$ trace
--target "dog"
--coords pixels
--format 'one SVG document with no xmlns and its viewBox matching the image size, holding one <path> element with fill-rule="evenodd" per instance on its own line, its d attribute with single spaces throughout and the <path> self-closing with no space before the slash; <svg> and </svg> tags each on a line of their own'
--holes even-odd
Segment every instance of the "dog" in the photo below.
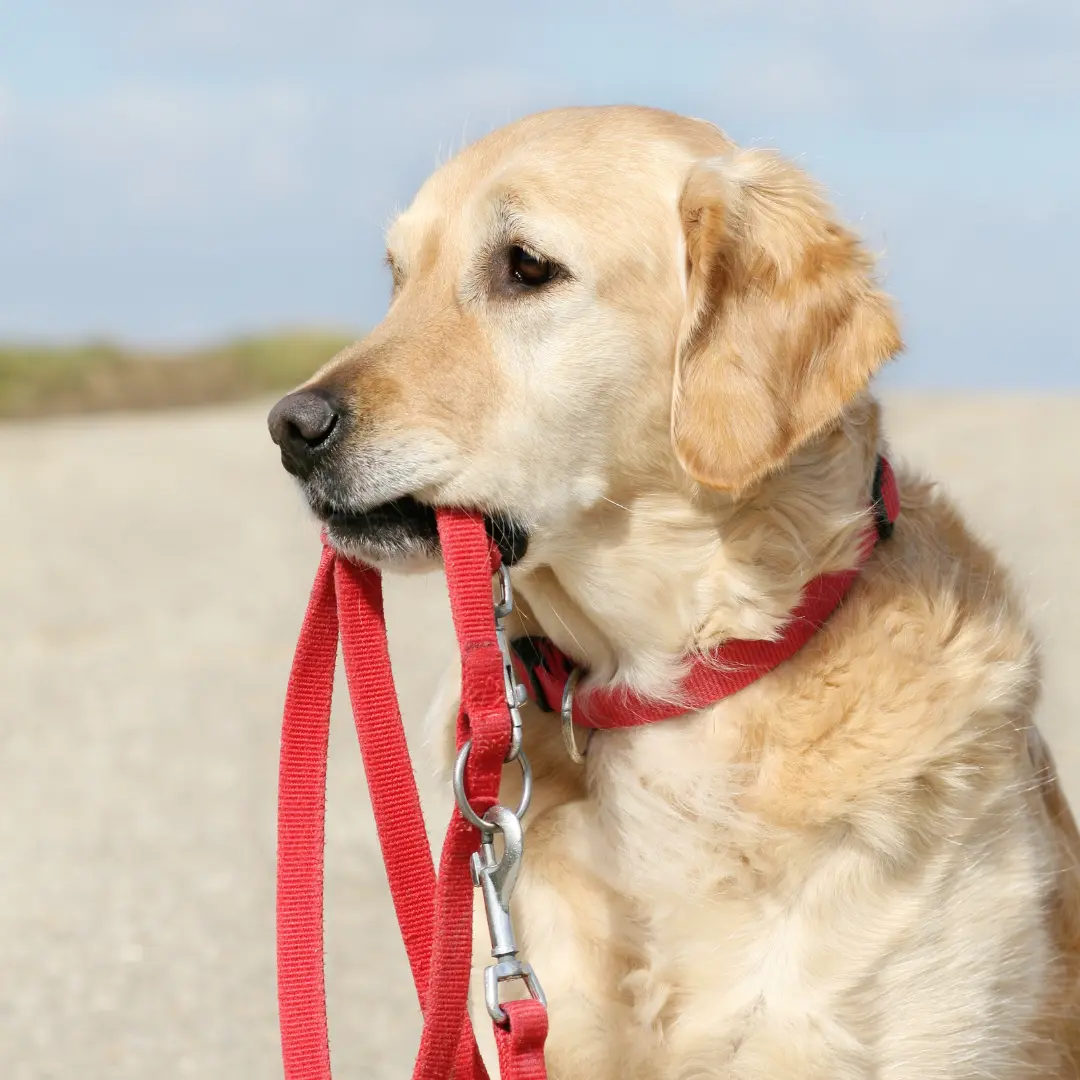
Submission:
<svg viewBox="0 0 1080 1080">
<path fill-rule="evenodd" d="M 434 174 L 387 232 L 392 298 L 384 321 L 274 408 L 270 429 L 335 549 L 388 570 L 420 571 L 440 565 L 434 507 L 479 508 L 513 564 L 514 635 L 544 635 L 587 672 L 577 692 L 605 686 L 672 701 L 687 664 L 729 640 L 780 637 L 808 581 L 858 564 L 877 457 L 887 449 L 871 379 L 902 347 L 892 306 L 875 281 L 872 259 L 801 170 L 770 150 L 738 148 L 713 124 L 652 109 L 614 107 L 558 110 L 524 118 L 466 148 Z M 891 538 L 879 544 L 838 609 L 796 654 L 732 697 L 665 722 L 594 733 L 583 767 L 566 756 L 557 719 L 525 705 L 524 744 L 535 774 L 525 861 L 512 905 L 522 953 L 539 974 L 549 1001 L 548 1071 L 553 1080 L 870 1080 L 1080 1077 L 1080 839 L 1032 716 L 1039 689 L 1037 647 L 1004 571 L 934 483 L 898 467 L 901 510 Z M 428 717 L 451 751 L 457 675 L 451 672 Z M 519 772 L 507 766 L 502 802 L 515 806 Z M 487 962 L 482 919 L 475 962 Z"/>
</svg>

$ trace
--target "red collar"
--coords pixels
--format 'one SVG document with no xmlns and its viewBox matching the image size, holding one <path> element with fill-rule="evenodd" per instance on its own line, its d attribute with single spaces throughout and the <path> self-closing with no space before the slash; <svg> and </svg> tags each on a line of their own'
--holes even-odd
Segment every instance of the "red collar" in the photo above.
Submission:
<svg viewBox="0 0 1080 1080">
<path fill-rule="evenodd" d="M 574 662 L 545 637 L 526 637 L 513 640 L 516 672 L 537 705 L 545 712 L 561 712 L 579 726 L 595 729 L 623 728 L 670 719 L 707 707 L 750 685 L 802 649 L 843 600 L 879 541 L 890 537 L 901 506 L 895 475 L 886 458 L 878 456 L 871 499 L 872 523 L 867 527 L 858 562 L 851 569 L 824 574 L 809 581 L 780 638 L 765 641 L 731 640 L 690 661 L 676 700 L 649 699 L 623 689 L 595 687 L 573 695 Z"/>
</svg>

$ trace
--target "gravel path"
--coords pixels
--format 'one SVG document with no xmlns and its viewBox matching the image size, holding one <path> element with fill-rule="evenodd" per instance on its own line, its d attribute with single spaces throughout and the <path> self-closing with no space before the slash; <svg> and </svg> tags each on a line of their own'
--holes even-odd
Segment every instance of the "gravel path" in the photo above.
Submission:
<svg viewBox="0 0 1080 1080">
<path fill-rule="evenodd" d="M 317 555 L 317 536 L 265 435 L 263 405 L 0 427 L 0 913 L 0 1075 L 7 1080 L 253 1080 L 278 1077 L 273 925 L 274 819 L 278 725 L 284 682 Z M 1080 399 L 903 399 L 893 400 L 890 427 L 899 453 L 925 465 L 955 491 L 982 532 L 1005 552 L 1029 596 L 1045 643 L 1047 678 L 1042 719 L 1075 803 L 1080 806 L 1080 683 L 1070 677 L 1080 641 L 1080 559 Z M 408 1075 L 418 1026 L 410 982 L 385 889 L 349 720 L 340 709 L 332 742 L 328 831 L 328 978 L 336 1075 L 390 1080 Z M 396 579 L 388 587 L 388 616 L 404 712 L 413 729 L 453 644 L 440 577 Z M 417 768 L 433 820 L 440 829 L 448 804 L 421 756 Z"/>
</svg>

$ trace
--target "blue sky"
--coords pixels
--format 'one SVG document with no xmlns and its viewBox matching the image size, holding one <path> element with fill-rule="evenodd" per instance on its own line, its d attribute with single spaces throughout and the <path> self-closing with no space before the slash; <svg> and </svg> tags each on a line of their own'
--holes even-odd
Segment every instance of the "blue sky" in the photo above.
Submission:
<svg viewBox="0 0 1080 1080">
<path fill-rule="evenodd" d="M 777 146 L 816 174 L 880 257 L 884 278 L 901 311 L 909 350 L 889 378 L 896 385 L 956 387 L 1080 387 L 1080 4 L 1075 0 L 692 0 L 646 3 L 374 3 L 369 0 L 0 0 L 0 337 L 69 339 L 92 335 L 150 344 L 183 344 L 290 324 L 364 328 L 379 318 L 389 292 L 381 259 L 383 226 L 437 163 L 462 144 L 527 111 L 563 104 L 637 101 L 713 119 L 741 143 Z"/>
</svg>

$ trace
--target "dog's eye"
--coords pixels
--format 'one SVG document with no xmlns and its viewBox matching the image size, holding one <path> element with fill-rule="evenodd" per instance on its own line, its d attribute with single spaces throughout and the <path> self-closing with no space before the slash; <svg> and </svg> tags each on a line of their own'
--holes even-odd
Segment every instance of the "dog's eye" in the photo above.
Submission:
<svg viewBox="0 0 1080 1080">
<path fill-rule="evenodd" d="M 532 289 L 546 284 L 558 275 L 558 265 L 515 245 L 508 249 L 508 259 L 510 274 L 513 279 L 522 285 Z"/>
</svg>

